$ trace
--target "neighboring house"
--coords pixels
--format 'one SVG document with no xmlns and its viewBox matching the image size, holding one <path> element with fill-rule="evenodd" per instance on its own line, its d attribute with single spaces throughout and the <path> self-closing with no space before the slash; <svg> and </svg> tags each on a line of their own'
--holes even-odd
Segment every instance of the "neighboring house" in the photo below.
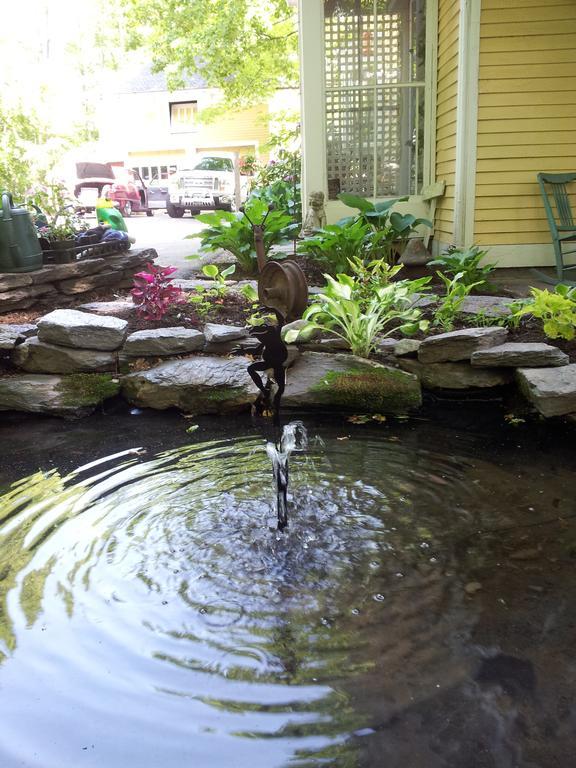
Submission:
<svg viewBox="0 0 576 768">
<path fill-rule="evenodd" d="M 239 156 L 254 155 L 260 159 L 268 159 L 262 148 L 269 139 L 269 114 L 272 107 L 266 104 L 224 116 L 208 124 L 198 121 L 198 113 L 219 101 L 219 90 L 207 87 L 199 75 L 188 77 L 185 89 L 169 92 L 163 73 L 152 74 L 146 66 L 134 65 L 121 73 L 106 95 L 99 117 L 100 136 L 101 144 L 113 148 L 114 159 L 120 158 L 129 166 L 138 168 L 145 181 L 153 178 L 166 179 L 170 173 L 181 167 L 185 167 L 196 152 L 217 151 L 238 152 Z M 290 93 L 283 99 L 289 102 Z"/>
<path fill-rule="evenodd" d="M 409 209 L 423 216 L 431 210 L 420 193 L 434 181 L 446 181 L 445 195 L 437 200 L 434 235 L 435 252 L 449 244 L 489 246 L 491 259 L 506 267 L 553 264 L 551 240 L 536 178 L 537 172 L 576 172 L 576 0 L 300 0 L 304 199 L 310 191 L 323 190 L 328 198 L 327 215 L 332 222 L 346 210 L 335 198 L 340 190 L 375 198 L 410 195 Z"/>
</svg>

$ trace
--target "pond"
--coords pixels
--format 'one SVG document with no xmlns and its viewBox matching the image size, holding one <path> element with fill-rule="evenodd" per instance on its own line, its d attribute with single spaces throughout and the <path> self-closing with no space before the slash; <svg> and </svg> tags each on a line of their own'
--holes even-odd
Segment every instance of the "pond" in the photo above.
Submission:
<svg viewBox="0 0 576 768">
<path fill-rule="evenodd" d="M 267 768 L 318 766 L 385 768 L 544 768 L 572 763 L 576 706 L 574 648 L 576 448 L 568 428 L 551 424 L 506 424 L 499 404 L 437 405 L 434 416 L 355 425 L 338 416 L 323 419 L 301 415 L 308 431 L 308 449 L 291 455 L 288 528 L 277 531 L 274 488 L 264 432 L 246 417 L 192 420 L 173 413 L 109 413 L 78 422 L 8 416 L 2 429 L 5 457 L 0 473 L 0 762 L 1 768 L 160 767 Z"/>
</svg>

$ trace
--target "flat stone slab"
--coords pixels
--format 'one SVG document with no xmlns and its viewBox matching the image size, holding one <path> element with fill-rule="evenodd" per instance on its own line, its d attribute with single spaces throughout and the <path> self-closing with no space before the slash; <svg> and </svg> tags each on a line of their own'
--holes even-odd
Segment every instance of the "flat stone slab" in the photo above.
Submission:
<svg viewBox="0 0 576 768">
<path fill-rule="evenodd" d="M 408 338 L 396 340 L 394 351 L 395 357 L 416 357 L 419 349 L 422 342 L 419 340 Z"/>
<path fill-rule="evenodd" d="M 136 313 L 137 307 L 131 300 L 118 300 L 117 301 L 97 302 L 91 302 L 77 306 L 76 310 L 87 312 L 101 316 L 106 316 L 119 317 L 123 319 L 131 316 Z"/>
<path fill-rule="evenodd" d="M 0 378 L 0 411 L 10 410 L 37 413 L 42 413 L 67 417 L 76 417 L 86 415 L 92 412 L 98 403 L 118 393 L 119 385 L 112 382 L 111 377 L 106 377 L 106 384 L 102 386 L 104 376 L 96 374 L 92 375 L 84 374 L 82 378 L 34 374 L 26 374 Z"/>
<path fill-rule="evenodd" d="M 65 374 L 85 372 L 100 372 L 115 371 L 117 367 L 117 357 L 115 353 L 110 351 L 79 349 L 48 344 L 35 337 L 29 339 L 15 348 L 12 354 L 12 362 L 16 367 L 32 373 L 42 373 Z"/>
<path fill-rule="evenodd" d="M 204 327 L 203 331 L 207 342 L 212 343 L 221 343 L 241 339 L 248 336 L 248 330 L 243 327 L 230 326 L 221 324 L 207 323 Z"/>
<path fill-rule="evenodd" d="M 282 404 L 288 407 L 300 408 L 304 407 L 341 409 L 363 413 L 403 413 L 421 406 L 421 389 L 417 377 L 395 368 L 348 354 L 328 354 L 305 351 L 295 363 L 288 376 L 287 385 Z"/>
<path fill-rule="evenodd" d="M 449 362 L 454 361 L 469 360 L 473 352 L 483 348 L 495 346 L 502 344 L 507 340 L 508 332 L 505 328 L 497 327 L 468 328 L 432 336 L 423 340 L 418 350 L 418 360 L 423 363 Z"/>
<path fill-rule="evenodd" d="M 569 356 L 556 347 L 545 343 L 517 343 L 509 342 L 504 344 L 476 351 L 471 355 L 471 362 L 472 366 L 491 367 L 540 367 L 563 366 L 569 364 Z"/>
<path fill-rule="evenodd" d="M 137 331 L 128 336 L 123 347 L 123 352 L 131 357 L 165 356 L 185 354 L 202 349 L 205 342 L 205 337 L 203 333 L 197 330 L 183 327 L 159 328 L 158 329 Z"/>
<path fill-rule="evenodd" d="M 168 361 L 146 371 L 130 374 L 122 378 L 122 392 L 125 398 L 134 405 L 162 410 L 172 407 L 176 407 L 185 412 L 200 414 L 220 413 L 246 409 L 255 399 L 258 391 L 247 373 L 247 367 L 252 360 L 245 357 L 226 358 L 214 356 L 198 356 L 180 360 Z"/>
<path fill-rule="evenodd" d="M 11 350 L 16 346 L 17 342 L 23 339 L 35 334 L 37 330 L 36 325 L 32 324 L 0 324 L 0 350 Z"/>
<path fill-rule="evenodd" d="M 38 336 L 41 342 L 76 348 L 104 350 L 113 350 L 119 348 L 122 344 L 126 335 L 127 321 L 118 318 L 92 315 L 88 313 L 70 309 L 60 309 L 49 313 L 38 320 Z"/>
<path fill-rule="evenodd" d="M 516 376 L 521 390 L 524 395 L 537 409 L 544 417 L 549 417 L 576 413 L 576 364 L 570 364 L 556 368 L 538 368 L 532 369 L 524 368 L 516 370 Z"/>
<path fill-rule="evenodd" d="M 104 258 L 95 258 L 62 264 L 58 264 L 46 265 L 34 272 L 30 273 L 31 282 L 37 284 L 60 281 L 94 274 L 102 270 L 105 266 L 107 262 Z"/>
<path fill-rule="evenodd" d="M 31 285 L 33 281 L 31 276 L 27 273 L 2 273 L 0 276 L 0 292 L 4 292 Z"/>
<path fill-rule="evenodd" d="M 495 296 L 467 296 L 462 303 L 459 310 L 459 314 L 472 315 L 482 314 L 487 317 L 505 317 L 511 313 L 510 305 L 513 299 L 507 297 Z"/>
<path fill-rule="evenodd" d="M 487 368 L 474 368 L 467 362 L 425 363 L 413 358 L 402 357 L 398 362 L 402 369 L 416 375 L 425 389 L 434 390 L 447 390 L 482 389 L 507 385 L 512 381 L 513 375 L 509 369 Z"/>
</svg>

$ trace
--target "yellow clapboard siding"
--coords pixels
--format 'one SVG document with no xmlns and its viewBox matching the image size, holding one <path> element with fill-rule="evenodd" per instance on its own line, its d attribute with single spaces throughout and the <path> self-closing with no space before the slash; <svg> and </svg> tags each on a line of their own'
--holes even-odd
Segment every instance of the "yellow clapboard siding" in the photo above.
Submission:
<svg viewBox="0 0 576 768">
<path fill-rule="evenodd" d="M 478 185 L 482 185 L 495 184 L 495 185 L 530 184 L 535 182 L 538 171 L 547 172 L 545 171 L 558 172 L 570 172 L 570 163 L 568 163 L 562 168 L 558 169 L 547 168 L 540 166 L 539 170 L 523 171 L 478 171 L 476 177 Z M 497 194 L 504 194 L 501 190 Z"/>
<path fill-rule="evenodd" d="M 552 77 L 548 78 L 535 78 L 531 80 L 523 78 L 479 79 L 479 93 L 514 92 L 520 91 L 529 92 L 539 92 L 548 91 L 561 93 L 566 91 L 573 92 L 576 87 L 576 77 L 565 77 L 557 78 Z"/>
<path fill-rule="evenodd" d="M 437 155 L 442 152 L 449 151 L 453 153 L 455 149 L 456 145 L 456 135 L 452 134 L 451 136 L 447 136 L 437 140 L 436 146 L 437 150 Z"/>
<path fill-rule="evenodd" d="M 437 68 L 439 75 L 441 72 L 443 77 L 447 76 L 449 72 L 450 72 L 457 68 L 458 63 L 458 59 L 452 47 L 440 51 L 438 57 L 438 64 Z"/>
<path fill-rule="evenodd" d="M 560 102 L 563 104 L 576 104 L 576 91 L 572 92 L 568 92 L 559 99 L 558 92 L 544 92 L 528 93 L 524 92 L 506 93 L 484 93 L 479 95 L 478 105 L 480 109 L 487 107 L 524 106 L 547 105 L 555 105 Z"/>
<path fill-rule="evenodd" d="M 495 52 L 531 51 L 552 50 L 565 50 L 570 48 L 573 44 L 573 34 L 556 34 L 555 35 L 503 38 L 482 37 L 480 41 L 480 53 Z"/>
<path fill-rule="evenodd" d="M 479 120 L 506 120 L 511 119 L 522 120 L 526 118 L 532 119 L 543 118 L 549 121 L 565 117 L 576 118 L 576 104 L 557 104 L 536 104 L 529 106 L 521 106 L 517 105 L 513 106 L 485 107 L 480 108 L 478 116 Z"/>
<path fill-rule="evenodd" d="M 565 77 L 573 77 L 576 69 L 572 63 L 540 63 L 520 65 L 507 65 L 487 66 L 483 64 L 481 59 L 479 78 L 483 80 L 506 79 L 516 79 L 520 78 L 527 80 L 538 78 L 551 78 L 555 79 Z"/>
<path fill-rule="evenodd" d="M 523 221 L 502 220 L 480 221 L 476 221 L 475 228 L 475 233 L 479 234 L 498 233 L 522 233 L 526 232 L 541 233 L 548 231 L 546 220 L 536 221 L 532 219 L 526 219 Z"/>
<path fill-rule="evenodd" d="M 484 53 L 482 57 L 483 65 L 490 66 L 536 64 L 548 64 L 551 58 L 549 49 L 542 49 L 535 51 L 530 50 L 526 51 L 522 50 L 510 52 L 503 51 Z M 576 48 L 556 50 L 553 56 L 555 62 L 566 63 L 572 63 L 576 62 Z"/>
<path fill-rule="evenodd" d="M 437 106 L 437 115 L 443 114 L 449 111 L 455 111 L 457 104 L 457 93 L 450 94 L 446 93 L 445 95 L 443 94 L 441 99 L 438 99 Z"/>
<path fill-rule="evenodd" d="M 445 36 L 458 27 L 459 21 L 459 8 L 458 4 L 453 4 L 448 12 L 443 14 L 438 25 L 438 33 L 439 37 Z"/>
<path fill-rule="evenodd" d="M 518 119 L 488 120 L 483 120 L 479 117 L 479 130 L 485 133 L 494 132 L 512 132 L 519 133 L 524 130 L 531 131 L 535 131 L 540 130 L 544 132 L 552 126 L 558 130 L 567 130 L 574 129 L 575 123 L 574 118 L 565 118 L 563 117 L 552 120 L 549 118 L 526 118 L 522 120 Z"/>
<path fill-rule="evenodd" d="M 438 116 L 437 121 L 437 130 L 456 124 L 456 110 L 452 110 L 445 114 Z"/>
<path fill-rule="evenodd" d="M 437 98 L 448 98 L 457 93 L 457 79 L 458 73 L 456 67 L 449 75 L 438 81 Z"/>
<path fill-rule="evenodd" d="M 481 24 L 480 32 L 482 37 L 521 37 L 533 35 L 536 36 L 542 36 L 543 32 L 543 25 L 541 21 L 526 21 L 514 23 L 499 23 Z M 572 19 L 564 20 L 559 20 L 546 23 L 545 28 L 545 34 L 549 35 L 560 34 L 574 34 L 576 31 L 576 15 Z"/>
<path fill-rule="evenodd" d="M 447 170 L 450 170 L 445 166 L 449 163 L 453 163 L 455 156 L 454 148 L 451 147 L 443 150 L 441 149 L 437 149 L 436 162 L 437 168 L 443 167 Z"/>
<path fill-rule="evenodd" d="M 437 131 L 437 141 L 438 141 L 452 137 L 456 135 L 456 123 L 443 127 Z"/>
<path fill-rule="evenodd" d="M 500 233 L 496 235 L 492 233 L 488 234 L 481 234 L 475 235 L 475 243 L 480 246 L 487 246 L 522 244 L 550 244 L 550 236 L 544 233 L 524 232 L 518 233 Z"/>
<path fill-rule="evenodd" d="M 569 156 L 576 158 L 576 143 L 572 144 L 558 144 L 560 145 L 549 144 L 547 140 L 544 145 L 536 145 L 532 144 L 504 146 L 482 146 L 477 148 L 477 154 L 478 160 L 490 161 L 517 158 L 535 158 L 558 157 L 565 158 Z"/>
<path fill-rule="evenodd" d="M 536 179 L 536 174 L 528 181 L 517 181 L 500 184 L 497 191 L 488 183 L 485 184 L 480 181 L 476 187 L 476 193 L 477 199 L 482 197 L 497 198 L 504 198 L 510 196 L 532 196 L 539 195 L 539 188 Z"/>
<path fill-rule="evenodd" d="M 544 210 L 542 199 L 539 193 L 534 194 L 516 195 L 509 195 L 494 197 L 489 195 L 485 196 L 481 196 L 477 195 L 476 206 L 476 211 L 508 210 L 512 209 L 517 210 Z"/>
<path fill-rule="evenodd" d="M 554 146 L 565 144 L 572 144 L 575 139 L 573 131 L 544 130 L 546 131 L 525 131 L 516 134 L 510 133 L 479 133 L 477 142 L 478 147 L 491 146 L 512 146 L 537 144 L 541 146 L 545 143 Z"/>
<path fill-rule="evenodd" d="M 484 221 L 505 220 L 509 222 L 524 222 L 528 220 L 535 221 L 545 225 L 547 221 L 541 199 L 539 207 L 535 205 L 530 208 L 524 205 L 514 208 L 491 208 L 477 209 L 475 216 L 477 222 Z M 494 202 L 500 202 L 503 198 L 497 198 Z"/>
<path fill-rule="evenodd" d="M 518 8 L 522 9 L 526 11 L 528 8 L 537 7 L 544 5 L 548 7 L 567 5 L 571 5 L 571 0 L 506 0 L 506 3 L 501 0 L 482 0 L 482 8 L 483 10 Z"/>
<path fill-rule="evenodd" d="M 539 5 L 531 7 L 529 14 L 531 23 L 538 22 L 542 22 L 572 20 L 576 19 L 576 6 L 572 3 L 565 3 L 562 5 L 551 6 L 543 0 Z M 482 14 L 482 24 L 496 24 L 526 22 L 527 10 L 523 7 L 510 8 L 507 3 L 507 7 L 501 7 L 494 9 L 483 7 Z"/>
</svg>

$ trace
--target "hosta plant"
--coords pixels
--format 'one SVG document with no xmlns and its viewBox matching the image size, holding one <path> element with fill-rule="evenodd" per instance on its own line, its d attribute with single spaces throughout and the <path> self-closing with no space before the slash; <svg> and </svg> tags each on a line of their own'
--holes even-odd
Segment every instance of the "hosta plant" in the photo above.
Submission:
<svg viewBox="0 0 576 768">
<path fill-rule="evenodd" d="M 134 303 L 137 307 L 137 314 L 149 320 L 158 320 L 163 318 L 172 307 L 185 301 L 185 296 L 181 289 L 171 284 L 173 279 L 172 274 L 176 271 L 176 267 L 163 267 L 157 266 L 152 263 L 147 263 L 145 270 L 134 275 L 134 287 L 131 292 Z"/>
<path fill-rule="evenodd" d="M 458 273 L 451 279 L 442 273 L 437 271 L 438 277 L 443 281 L 446 292 L 444 296 L 440 297 L 438 305 L 434 312 L 433 325 L 438 326 L 445 332 L 453 330 L 455 320 L 465 299 L 477 284 L 475 283 L 467 285 L 462 280 L 462 273 Z"/>
<path fill-rule="evenodd" d="M 576 287 L 570 287 L 559 283 L 553 291 L 531 288 L 531 299 L 527 300 L 521 308 L 515 313 L 517 317 L 530 315 L 542 321 L 543 330 L 547 337 L 554 339 L 559 338 L 572 341 L 576 335 Z"/>
<path fill-rule="evenodd" d="M 356 216 L 343 218 L 339 223 L 344 224 L 351 222 L 361 221 L 369 225 L 373 233 L 371 237 L 371 246 L 372 256 L 383 258 L 391 264 L 395 264 L 402 254 L 410 236 L 416 233 L 418 226 L 423 225 L 432 228 L 432 224 L 428 219 L 418 218 L 411 214 L 392 211 L 393 206 L 400 202 L 408 201 L 407 197 L 398 198 L 375 203 L 359 196 L 347 193 L 339 193 L 338 198 L 351 208 L 356 208 L 359 212 Z"/>
<path fill-rule="evenodd" d="M 300 334 L 303 338 L 314 329 L 328 332 L 346 341 L 354 355 L 366 358 L 375 350 L 378 337 L 384 337 L 398 331 L 406 335 L 410 335 L 427 328 L 428 322 L 421 320 L 421 313 L 414 305 L 414 293 L 425 284 L 420 281 L 401 281 L 378 287 L 367 298 L 357 280 L 347 274 L 338 274 L 335 278 L 329 275 L 325 275 L 327 283 L 323 293 L 318 295 L 313 303 L 304 314 L 304 319 L 308 322 L 301 329 L 287 332 L 285 339 L 287 343 L 297 340 Z"/>
<path fill-rule="evenodd" d="M 234 213 L 221 210 L 198 215 L 196 219 L 207 226 L 199 232 L 187 237 L 201 239 L 201 252 L 216 252 L 224 249 L 233 255 L 244 272 L 254 274 L 257 270 L 257 263 L 254 236 L 251 224 L 242 212 Z M 287 243 L 299 225 L 294 224 L 290 216 L 280 211 L 271 210 L 266 218 L 264 233 L 264 251 L 267 256 L 273 245 Z M 250 220 L 258 224 L 263 221 L 268 210 L 267 202 L 259 199 L 251 199 L 245 207 Z"/>
<path fill-rule="evenodd" d="M 332 274 L 346 273 L 350 271 L 350 261 L 356 258 L 363 260 L 367 259 L 367 252 L 369 248 L 369 239 L 372 231 L 367 223 L 360 221 L 343 224 L 328 225 L 318 231 L 311 237 L 306 238 L 298 247 L 298 253 L 305 254 L 317 261 Z"/>
</svg>

